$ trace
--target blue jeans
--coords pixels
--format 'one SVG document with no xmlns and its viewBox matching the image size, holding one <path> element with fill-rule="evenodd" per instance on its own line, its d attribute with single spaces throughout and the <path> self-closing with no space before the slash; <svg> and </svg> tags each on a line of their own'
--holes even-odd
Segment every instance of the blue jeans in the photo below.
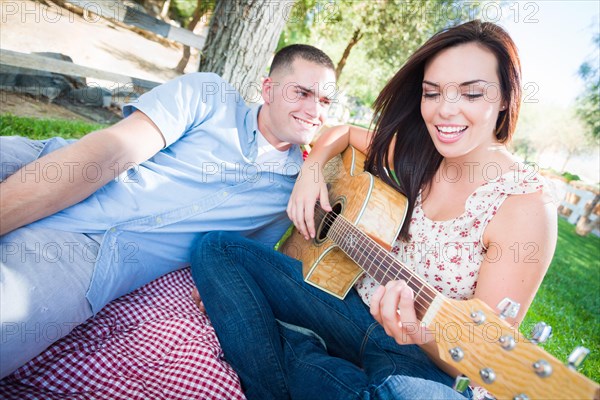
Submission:
<svg viewBox="0 0 600 400">
<path fill-rule="evenodd" d="M 232 233 L 212 232 L 201 236 L 193 252 L 192 263 L 192 274 L 220 341 L 226 358 L 237 372 L 249 399 L 412 399 L 464 399 L 464 397 L 450 388 L 454 380 L 438 368 L 418 346 L 397 344 L 373 318 L 357 293 L 353 289 L 343 301 L 303 282 L 300 262 L 253 241 Z M 317 335 L 307 335 L 285 324 L 307 328 Z"/>
</svg>

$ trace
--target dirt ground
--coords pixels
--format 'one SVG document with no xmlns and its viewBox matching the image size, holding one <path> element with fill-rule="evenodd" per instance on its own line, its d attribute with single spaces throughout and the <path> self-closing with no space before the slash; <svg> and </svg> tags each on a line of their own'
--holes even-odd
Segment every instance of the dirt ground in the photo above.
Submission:
<svg viewBox="0 0 600 400">
<path fill-rule="evenodd" d="M 94 121 L 94 118 L 87 117 L 74 112 L 63 106 L 50 103 L 41 99 L 37 99 L 31 96 L 24 94 L 13 93 L 5 91 L 0 91 L 0 113 L 31 117 L 89 121 L 90 122 Z M 98 110 L 90 110 L 93 112 L 98 113 Z"/>
<path fill-rule="evenodd" d="M 25 0 L 19 1 L 0 0 L 0 17 L 2 25 L 0 32 L 0 48 L 24 53 L 41 52 L 55 52 L 65 54 L 72 58 L 75 64 L 158 82 L 164 82 L 179 75 L 174 69 L 181 57 L 182 51 L 181 45 L 163 40 L 159 42 L 148 39 L 132 31 L 93 15 L 83 17 L 58 6 Z M 23 94 L 0 91 L 0 112 L 23 116 L 72 119 L 112 122 L 120 110 L 112 110 L 71 107 L 67 109 L 59 104 L 55 104 Z M 197 53 L 193 48 L 192 57 L 185 71 L 190 72 L 196 70 L 198 61 Z M 115 88 L 115 83 L 88 78 L 88 82 L 111 89 Z M 205 37 L 205 29 L 200 26 L 200 35 Z"/>
</svg>

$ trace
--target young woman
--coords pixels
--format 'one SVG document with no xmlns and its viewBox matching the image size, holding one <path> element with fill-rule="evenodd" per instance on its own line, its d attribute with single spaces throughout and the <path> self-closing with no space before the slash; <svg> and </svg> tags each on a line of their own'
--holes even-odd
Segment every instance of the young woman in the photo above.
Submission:
<svg viewBox="0 0 600 400">
<path fill-rule="evenodd" d="M 531 303 L 552 258 L 556 240 L 556 213 L 540 176 L 514 159 L 506 148 L 516 125 L 521 100 L 520 65 L 515 45 L 506 32 L 495 24 L 473 21 L 436 34 L 415 53 L 384 88 L 375 104 L 376 122 L 373 131 L 348 126 L 332 128 L 321 137 L 305 163 L 290 200 L 288 214 L 304 237 L 314 236 L 313 208 L 317 199 L 325 210 L 330 209 L 322 172 L 325 162 L 351 144 L 368 155 L 365 168 L 408 197 L 408 217 L 392 252 L 445 296 L 457 299 L 477 297 L 493 307 L 506 296 L 522 305 L 513 322 L 521 321 Z M 382 287 L 365 275 L 342 302 L 303 282 L 300 263 L 250 241 L 228 233 L 211 233 L 200 239 L 192 266 L 193 276 L 228 359 L 237 371 L 249 398 L 460 398 L 450 387 L 456 374 L 433 355 L 434 335 L 421 326 L 415 315 L 414 294 L 404 281 L 393 281 Z M 308 328 L 319 337 L 302 334 L 296 326 Z M 313 171 L 320 171 L 316 183 Z"/>
</svg>

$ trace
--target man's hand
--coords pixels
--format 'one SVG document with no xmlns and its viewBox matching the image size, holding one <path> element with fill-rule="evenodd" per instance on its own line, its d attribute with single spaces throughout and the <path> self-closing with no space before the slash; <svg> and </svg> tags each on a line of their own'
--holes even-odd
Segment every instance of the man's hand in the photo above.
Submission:
<svg viewBox="0 0 600 400">
<path fill-rule="evenodd" d="M 302 168 L 292 192 L 287 208 L 287 214 L 298 230 L 304 237 L 307 240 L 315 237 L 314 208 L 317 201 L 320 201 L 321 208 L 327 212 L 331 211 L 328 195 L 328 191 L 327 187 L 321 166 L 317 163 L 311 163 L 305 162 Z"/>
<path fill-rule="evenodd" d="M 202 313 L 206 313 L 206 310 L 200 296 L 198 289 L 195 286 L 192 291 L 191 296 L 194 302 L 198 307 Z"/>
</svg>

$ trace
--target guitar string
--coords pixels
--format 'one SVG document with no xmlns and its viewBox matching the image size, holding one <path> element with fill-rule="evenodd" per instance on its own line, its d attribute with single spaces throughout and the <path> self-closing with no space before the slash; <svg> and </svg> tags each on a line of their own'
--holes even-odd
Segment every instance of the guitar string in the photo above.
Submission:
<svg viewBox="0 0 600 400">
<path fill-rule="evenodd" d="M 439 292 L 420 276 L 412 271 L 392 254 L 383 248 L 355 226 L 343 216 L 333 217 L 331 213 L 325 214 L 325 225 L 336 234 L 341 235 L 345 233 L 343 228 L 337 228 L 333 226 L 334 220 L 340 217 L 345 221 L 349 229 L 344 229 L 347 231 L 351 229 L 357 233 L 357 244 L 360 245 L 365 249 L 365 244 L 372 244 L 371 248 L 375 249 L 376 253 L 374 257 L 369 253 L 367 258 L 371 258 L 370 262 L 374 267 L 377 272 L 370 276 L 381 284 L 381 278 L 374 276 L 378 272 L 383 273 L 383 278 L 394 279 L 402 278 L 408 283 L 417 283 L 421 285 L 421 288 L 417 290 L 415 301 L 424 311 L 438 295 L 443 295 Z M 376 265 L 385 263 L 389 263 L 390 267 L 383 269 Z M 390 275 L 393 265 L 399 267 L 397 273 Z M 469 315 L 453 305 L 454 310 L 464 315 Z M 365 252 L 361 252 L 360 255 L 365 257 Z M 318 210 L 322 215 L 325 210 Z M 427 302 L 418 301 L 420 298 Z M 360 248 L 361 246 L 356 246 L 356 248 Z"/>
<path fill-rule="evenodd" d="M 431 303 L 437 296 L 441 294 L 419 275 L 412 271 L 392 254 L 383 248 L 355 226 L 342 215 L 336 217 L 342 217 L 346 222 L 349 229 L 353 229 L 357 234 L 358 241 L 357 244 L 364 246 L 365 243 L 375 244 L 372 248 L 376 249 L 377 253 L 371 263 L 375 266 L 376 271 L 382 273 L 384 278 L 396 279 L 401 278 L 408 283 L 416 283 L 420 284 L 422 289 L 419 290 L 415 299 L 415 303 L 425 311 Z M 324 225 L 331 230 L 336 218 L 332 213 L 328 213 L 321 209 L 317 209 L 318 217 L 324 217 Z M 395 264 L 400 267 L 397 274 L 389 275 L 392 265 L 387 270 L 379 267 L 374 263 L 382 264 L 384 263 Z M 452 306 L 456 311 L 463 315 L 467 314 L 459 309 L 455 306 Z M 338 229 L 334 231 L 342 235 L 344 232 Z M 370 276 L 380 283 L 380 279 L 375 276 Z M 426 302 L 420 301 L 419 299 L 425 300 Z M 420 290 L 426 289 L 423 293 Z"/>
<path fill-rule="evenodd" d="M 396 279 L 401 278 L 408 283 L 416 283 L 420 284 L 421 288 L 415 301 L 421 308 L 426 309 L 428 304 L 418 300 L 420 298 L 429 302 L 430 304 L 439 292 L 432 287 L 429 283 L 425 281 L 419 276 L 411 271 L 395 257 L 384 249 L 379 246 L 373 246 L 377 253 L 372 263 L 375 267 L 376 271 L 382 273 L 384 278 L 390 278 L 389 274 L 391 267 L 385 270 L 375 264 L 376 261 L 380 265 L 386 262 L 394 264 L 399 264 L 399 268 L 397 274 L 393 274 L 392 279 Z M 335 218 L 332 213 L 328 213 L 319 207 L 316 211 L 319 213 L 318 218 L 325 217 L 323 224 L 326 228 L 331 229 Z M 364 233 L 361 232 L 348 221 L 349 227 L 356 229 L 358 233 L 359 244 L 367 243 L 373 239 L 367 238 L 363 238 Z M 371 277 L 381 283 L 376 276 Z M 421 289 L 430 293 L 420 293 Z"/>
<path fill-rule="evenodd" d="M 399 274 L 394 274 L 393 279 L 401 277 L 408 282 L 413 278 L 423 285 L 423 287 L 432 292 L 434 297 L 441 294 L 437 290 L 415 273 L 411 271 L 395 257 L 361 231 L 342 215 L 337 215 L 334 217 L 334 213 L 327 212 L 319 207 L 316 211 L 320 215 L 316 215 L 317 218 L 324 218 L 323 225 L 331 230 L 333 228 L 335 233 L 340 235 L 344 233 L 342 229 L 337 229 L 333 225 L 337 218 L 343 218 L 350 229 L 355 230 L 358 234 L 358 244 L 371 243 L 377 246 L 373 246 L 380 255 L 384 255 L 382 260 L 377 254 L 373 263 L 378 261 L 383 262 L 387 261 L 396 264 L 400 265 Z M 425 310 L 428 305 L 418 301 L 419 298 L 426 299 L 430 306 L 432 299 L 429 294 L 418 293 L 415 302 Z M 511 351 L 506 354 L 515 361 L 526 367 L 528 366 L 523 360 L 516 357 Z M 479 338 L 483 341 L 489 340 L 483 336 L 483 330 L 470 329 L 473 334 L 478 334 Z M 469 314 L 464 312 L 460 309 L 450 302 L 449 305 L 458 313 L 464 315 L 470 318 Z M 481 366 L 485 364 L 475 352 L 471 355 Z M 501 384 L 506 391 L 511 391 L 505 383 Z M 389 274 L 391 268 L 387 268 L 387 272 L 383 272 L 384 277 Z M 375 266 L 378 271 L 382 271 L 379 267 Z M 530 345 L 531 342 L 524 342 Z M 376 277 L 372 277 L 379 282 Z"/>
</svg>

